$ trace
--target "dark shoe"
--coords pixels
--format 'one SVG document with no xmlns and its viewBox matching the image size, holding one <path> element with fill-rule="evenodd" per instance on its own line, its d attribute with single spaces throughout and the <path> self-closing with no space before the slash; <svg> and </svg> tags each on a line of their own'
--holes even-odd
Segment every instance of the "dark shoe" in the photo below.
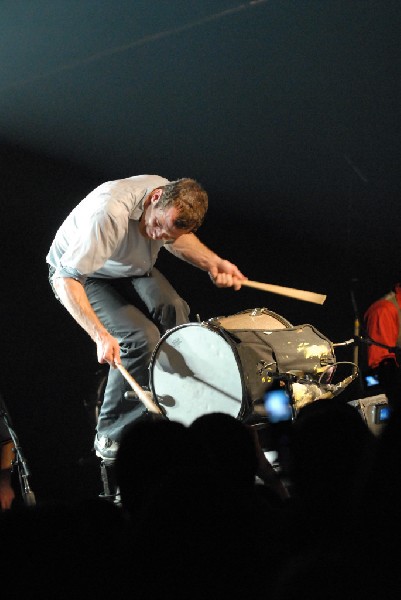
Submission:
<svg viewBox="0 0 401 600">
<path fill-rule="evenodd" d="M 96 455 L 101 458 L 108 461 L 116 459 L 117 453 L 119 447 L 119 443 L 105 436 L 100 436 L 96 435 L 94 443 L 94 447 Z"/>
</svg>

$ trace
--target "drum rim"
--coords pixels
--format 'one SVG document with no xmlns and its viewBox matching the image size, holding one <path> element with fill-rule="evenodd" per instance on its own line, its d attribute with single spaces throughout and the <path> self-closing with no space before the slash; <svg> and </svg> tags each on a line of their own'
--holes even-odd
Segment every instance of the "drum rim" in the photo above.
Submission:
<svg viewBox="0 0 401 600">
<path fill-rule="evenodd" d="M 264 307 L 256 308 L 248 309 L 234 313 L 230 315 L 221 315 L 217 317 L 213 317 L 206 322 L 209 323 L 217 322 L 221 319 L 247 314 L 257 311 L 261 313 L 267 314 L 277 319 L 281 324 L 285 326 L 285 328 L 290 328 L 295 326 L 284 317 L 273 311 Z"/>
</svg>

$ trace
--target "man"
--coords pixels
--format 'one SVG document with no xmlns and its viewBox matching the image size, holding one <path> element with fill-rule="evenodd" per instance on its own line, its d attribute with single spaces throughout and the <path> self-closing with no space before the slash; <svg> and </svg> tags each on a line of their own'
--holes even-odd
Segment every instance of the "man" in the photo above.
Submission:
<svg viewBox="0 0 401 600">
<path fill-rule="evenodd" d="M 371 304 L 364 315 L 366 332 L 372 342 L 378 342 L 379 345 L 373 343 L 368 345 L 367 353 L 368 367 L 377 375 L 379 383 L 388 399 L 389 406 L 393 407 L 401 401 L 401 371 L 400 367 L 401 351 L 401 283 L 397 283 L 392 291 L 380 299 Z"/>
<path fill-rule="evenodd" d="M 145 408 L 141 402 L 124 396 L 129 386 L 116 365 L 121 363 L 141 387 L 148 385 L 148 369 L 152 353 L 162 335 L 169 329 L 189 321 L 189 307 L 160 272 L 154 266 L 161 246 L 165 248 L 177 257 L 207 272 L 216 286 L 239 289 L 245 277 L 234 264 L 221 258 L 202 243 L 194 233 L 202 223 L 208 207 L 208 196 L 200 184 L 193 179 L 183 178 L 172 182 L 158 175 L 141 175 L 104 183 L 96 188 L 77 205 L 65 220 L 57 232 L 47 256 L 50 267 L 50 278 L 55 294 L 77 322 L 90 336 L 96 344 L 98 363 L 109 363 L 110 368 L 102 405 L 99 414 L 94 445 L 98 456 L 106 460 L 115 460 L 122 433 L 128 424 L 143 414 Z"/>
</svg>

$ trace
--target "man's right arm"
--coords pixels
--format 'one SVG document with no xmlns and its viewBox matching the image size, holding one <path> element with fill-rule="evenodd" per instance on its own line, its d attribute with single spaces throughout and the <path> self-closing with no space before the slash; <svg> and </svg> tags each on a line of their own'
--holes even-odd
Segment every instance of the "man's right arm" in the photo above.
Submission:
<svg viewBox="0 0 401 600">
<path fill-rule="evenodd" d="M 116 362 L 120 363 L 120 353 L 118 341 L 110 334 L 101 322 L 94 311 L 89 301 L 84 288 L 80 282 L 72 278 L 57 277 L 53 279 L 53 284 L 62 304 L 76 321 L 88 334 L 96 344 L 98 362 L 102 364 L 106 362 L 114 367 Z"/>
</svg>

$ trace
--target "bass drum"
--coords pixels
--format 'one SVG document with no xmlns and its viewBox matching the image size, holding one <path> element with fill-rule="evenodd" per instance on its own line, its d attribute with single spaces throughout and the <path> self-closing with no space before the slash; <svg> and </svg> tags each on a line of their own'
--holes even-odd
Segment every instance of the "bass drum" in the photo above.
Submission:
<svg viewBox="0 0 401 600">
<path fill-rule="evenodd" d="M 200 323 L 190 323 L 178 326 L 166 332 L 160 340 L 153 353 L 149 367 L 150 373 L 149 383 L 155 401 L 168 419 L 190 425 L 197 417 L 214 412 L 223 412 L 241 420 L 253 413 L 253 402 L 262 395 L 265 387 L 258 369 L 261 350 L 254 351 L 253 343 L 242 342 L 237 336 L 241 330 L 274 330 L 291 326 L 285 319 L 266 309 L 252 309 L 227 317 L 221 317 Z"/>
</svg>

